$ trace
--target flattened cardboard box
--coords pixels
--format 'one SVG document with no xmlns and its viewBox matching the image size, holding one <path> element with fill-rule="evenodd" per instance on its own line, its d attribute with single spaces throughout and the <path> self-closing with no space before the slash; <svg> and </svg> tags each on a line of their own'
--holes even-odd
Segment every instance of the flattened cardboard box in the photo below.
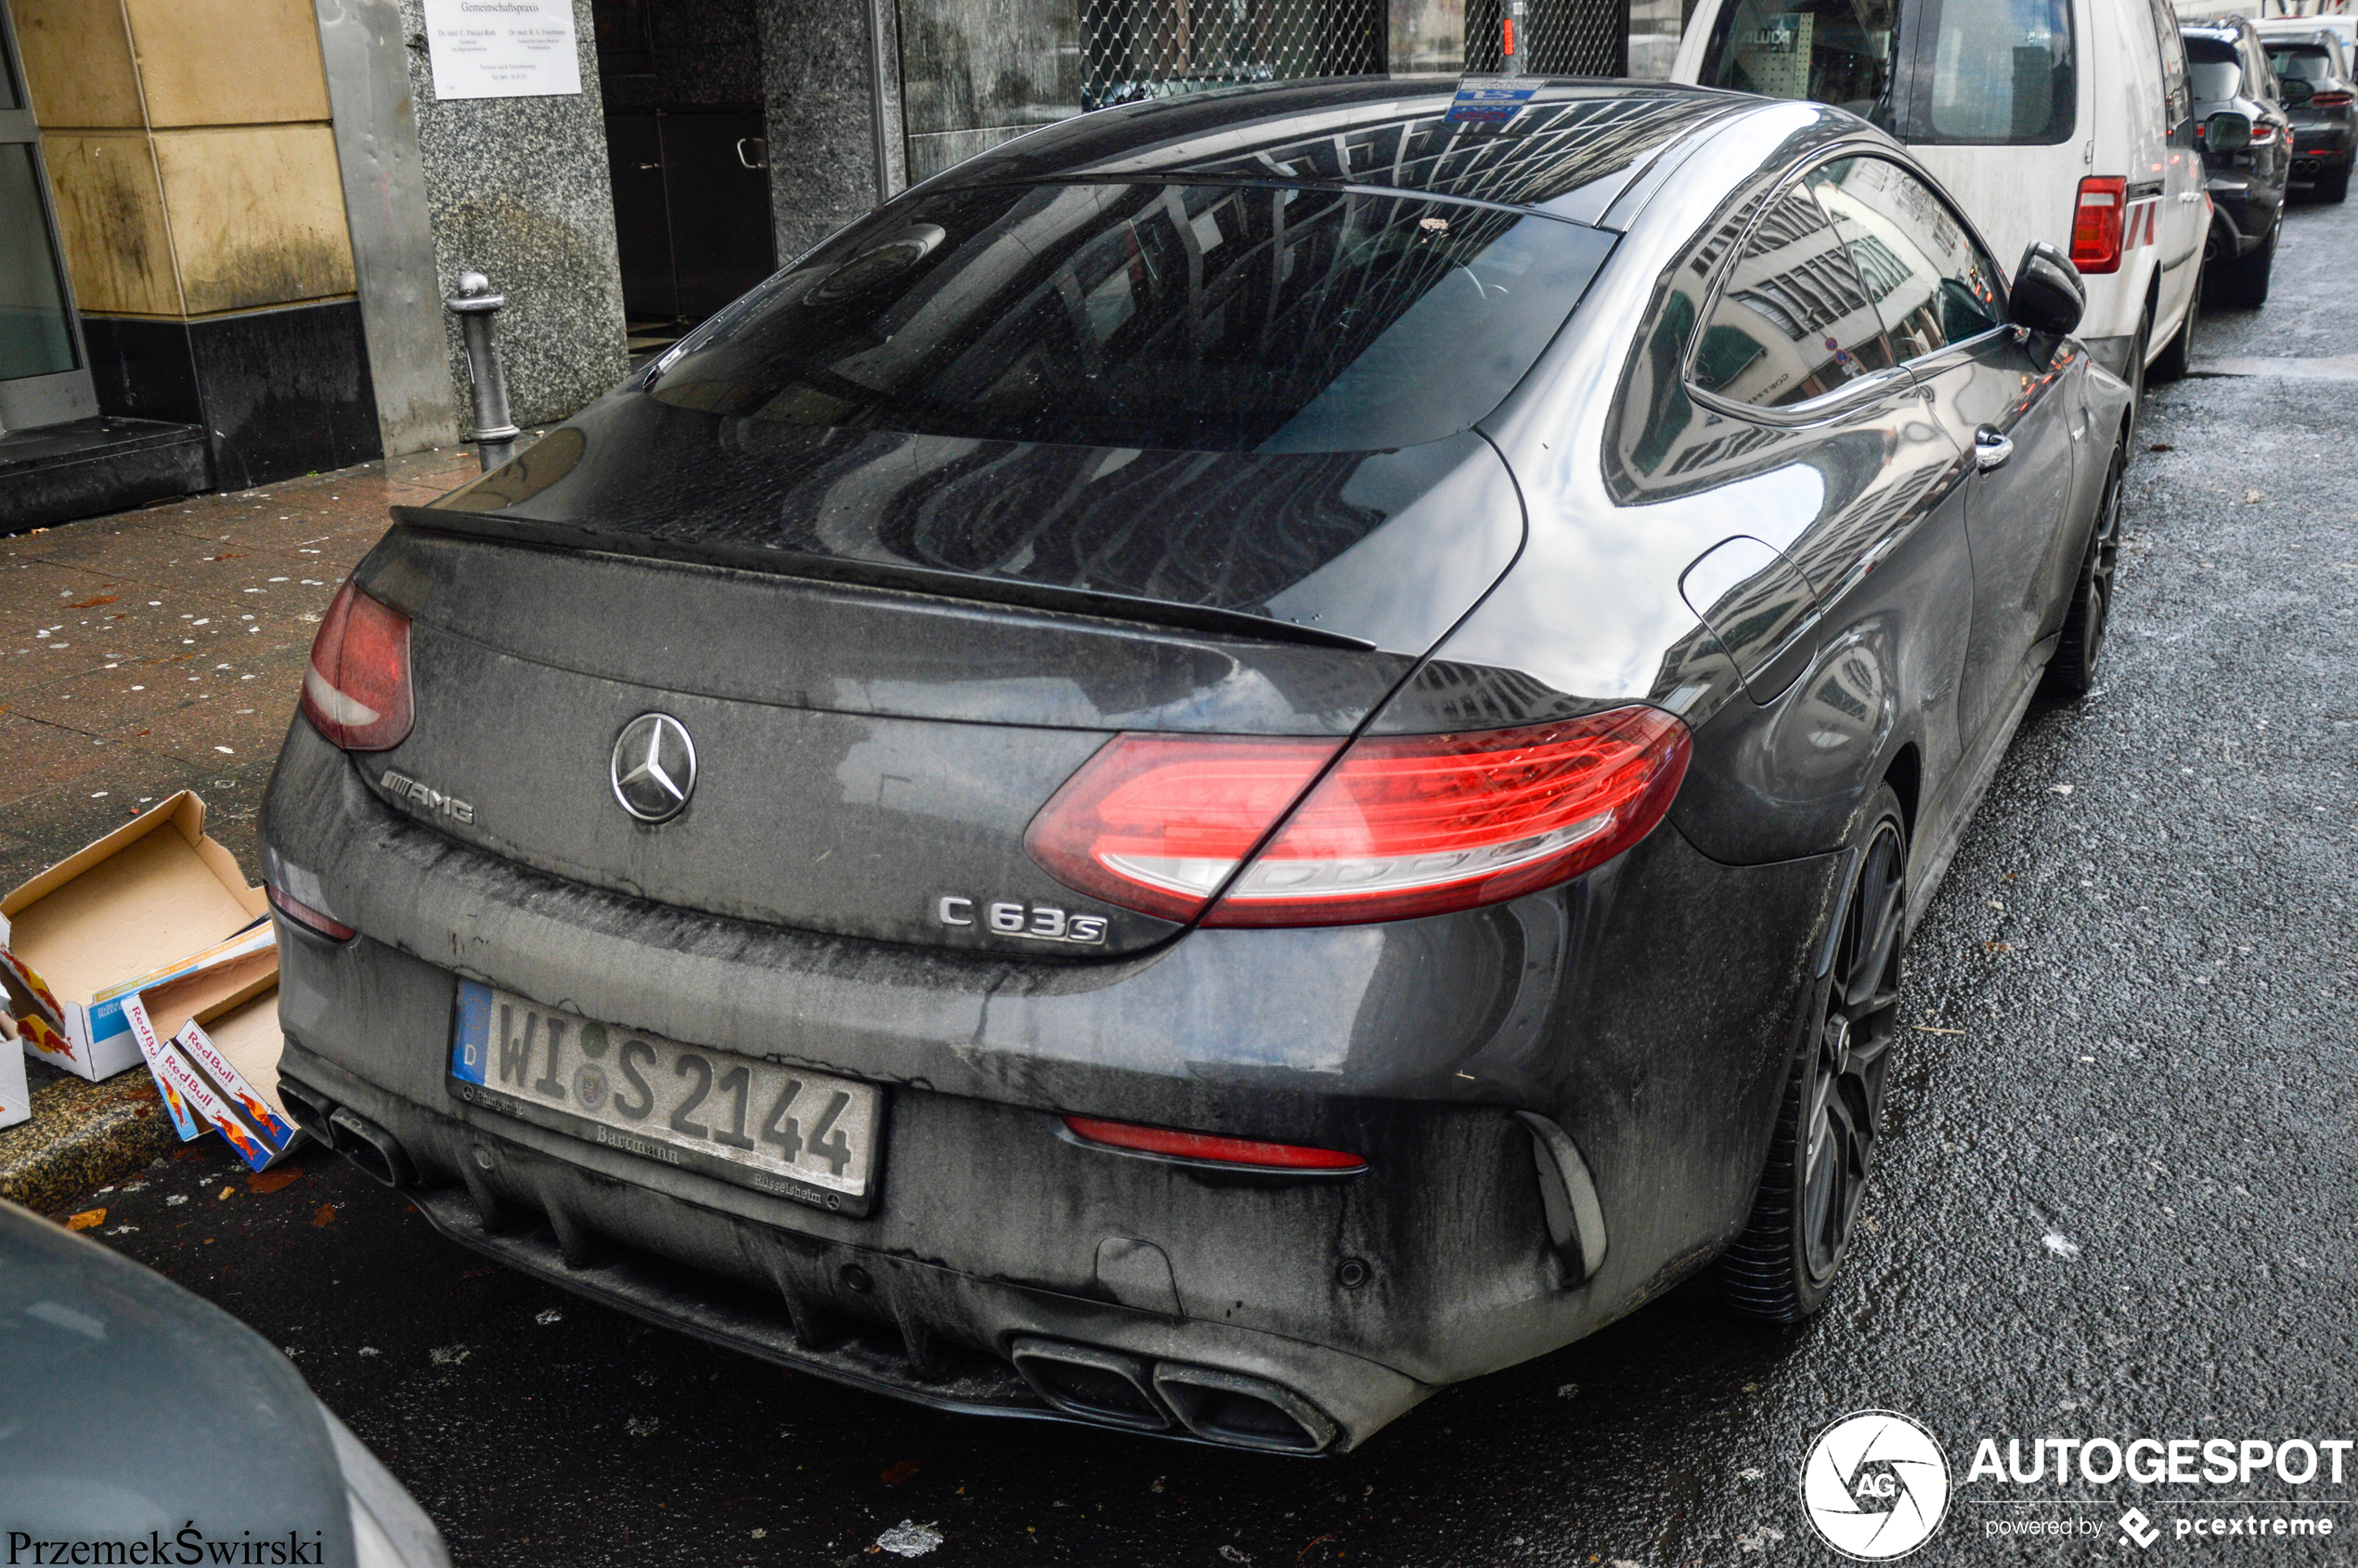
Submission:
<svg viewBox="0 0 2358 1568">
<path fill-rule="evenodd" d="M 199 796 L 184 790 L 0 899 L 0 970 L 12 1015 L 35 1020 L 25 1031 L 25 1052 L 88 1080 L 101 1080 L 144 1060 L 122 1003 L 130 996 L 148 991 L 156 1023 L 169 1029 L 276 974 L 275 944 L 249 931 L 268 932 L 266 894 L 247 883 L 227 849 L 202 833 L 204 804 Z"/>
</svg>

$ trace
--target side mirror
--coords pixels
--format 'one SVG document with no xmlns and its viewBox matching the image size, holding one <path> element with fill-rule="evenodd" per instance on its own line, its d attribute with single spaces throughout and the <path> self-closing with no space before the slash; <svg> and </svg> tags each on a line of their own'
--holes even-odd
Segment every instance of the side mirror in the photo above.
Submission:
<svg viewBox="0 0 2358 1568">
<path fill-rule="evenodd" d="M 2206 151 L 2222 154 L 2245 150 L 2251 145 L 2253 127 L 2250 118 L 2238 112 L 2223 111 L 2209 116 L 2202 124 L 2203 141 Z"/>
<path fill-rule="evenodd" d="M 2009 296 L 2009 319 L 2015 325 L 2035 333 L 2055 337 L 2066 336 L 2078 327 L 2085 309 L 2085 290 L 2079 271 L 2066 255 L 2047 241 L 2034 241 L 2025 250 Z"/>
</svg>

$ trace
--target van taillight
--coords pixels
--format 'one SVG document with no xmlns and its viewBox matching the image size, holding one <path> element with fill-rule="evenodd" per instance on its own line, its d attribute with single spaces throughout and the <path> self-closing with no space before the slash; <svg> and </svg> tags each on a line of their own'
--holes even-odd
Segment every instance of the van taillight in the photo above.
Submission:
<svg viewBox="0 0 2358 1568">
<path fill-rule="evenodd" d="M 1108 743 L 1040 812 L 1026 838 L 1033 858 L 1064 884 L 1126 908 L 1219 927 L 1299 927 L 1393 920 L 1495 903 L 1570 879 L 1632 847 L 1661 820 L 1682 780 L 1691 744 L 1684 723 L 1659 709 L 1637 706 L 1563 721 L 1479 732 L 1362 738 L 1328 768 L 1336 742 L 1126 734 Z"/>
<path fill-rule="evenodd" d="M 328 741 L 347 751 L 382 751 L 396 745 L 411 732 L 413 714 L 408 651 L 410 623 L 406 616 L 359 591 L 348 578 L 333 598 L 315 640 L 304 680 L 300 711 Z"/>
<path fill-rule="evenodd" d="M 2080 181 L 2074 220 L 2070 259 L 2082 274 L 2108 274 L 2117 271 L 2122 256 L 2123 223 L 2127 184 L 2125 178 L 2091 176 Z"/>
</svg>

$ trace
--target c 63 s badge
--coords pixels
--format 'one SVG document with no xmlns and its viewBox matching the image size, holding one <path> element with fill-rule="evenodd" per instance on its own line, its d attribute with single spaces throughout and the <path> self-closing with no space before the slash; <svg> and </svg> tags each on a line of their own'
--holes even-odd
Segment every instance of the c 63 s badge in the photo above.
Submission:
<svg viewBox="0 0 2358 1568">
<path fill-rule="evenodd" d="M 971 928 L 999 936 L 1075 945 L 1102 945 L 1106 940 L 1108 921 L 1104 916 L 1071 914 L 1061 909 L 1008 901 L 982 902 L 958 896 L 940 896 L 934 905 L 938 924 L 952 928 Z"/>
<path fill-rule="evenodd" d="M 460 824 L 472 824 L 474 819 L 474 809 L 471 803 L 447 795 L 389 768 L 380 778 L 381 787 L 395 798 L 432 815 L 443 815 Z"/>
</svg>

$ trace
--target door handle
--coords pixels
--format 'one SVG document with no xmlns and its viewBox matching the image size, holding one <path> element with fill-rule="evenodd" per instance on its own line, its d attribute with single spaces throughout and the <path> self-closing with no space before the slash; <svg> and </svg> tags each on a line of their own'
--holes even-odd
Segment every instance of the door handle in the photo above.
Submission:
<svg viewBox="0 0 2358 1568">
<path fill-rule="evenodd" d="M 1993 471 L 2003 466 L 2013 456 L 2014 441 L 1993 426 L 1984 425 L 1975 433 L 1976 468 L 1982 472 Z"/>
<path fill-rule="evenodd" d="M 742 166 L 748 170 L 762 170 L 768 167 L 766 137 L 746 137 L 738 139 L 735 144 L 736 156 Z M 747 151 L 748 146 L 756 150 L 750 158 Z"/>
</svg>

